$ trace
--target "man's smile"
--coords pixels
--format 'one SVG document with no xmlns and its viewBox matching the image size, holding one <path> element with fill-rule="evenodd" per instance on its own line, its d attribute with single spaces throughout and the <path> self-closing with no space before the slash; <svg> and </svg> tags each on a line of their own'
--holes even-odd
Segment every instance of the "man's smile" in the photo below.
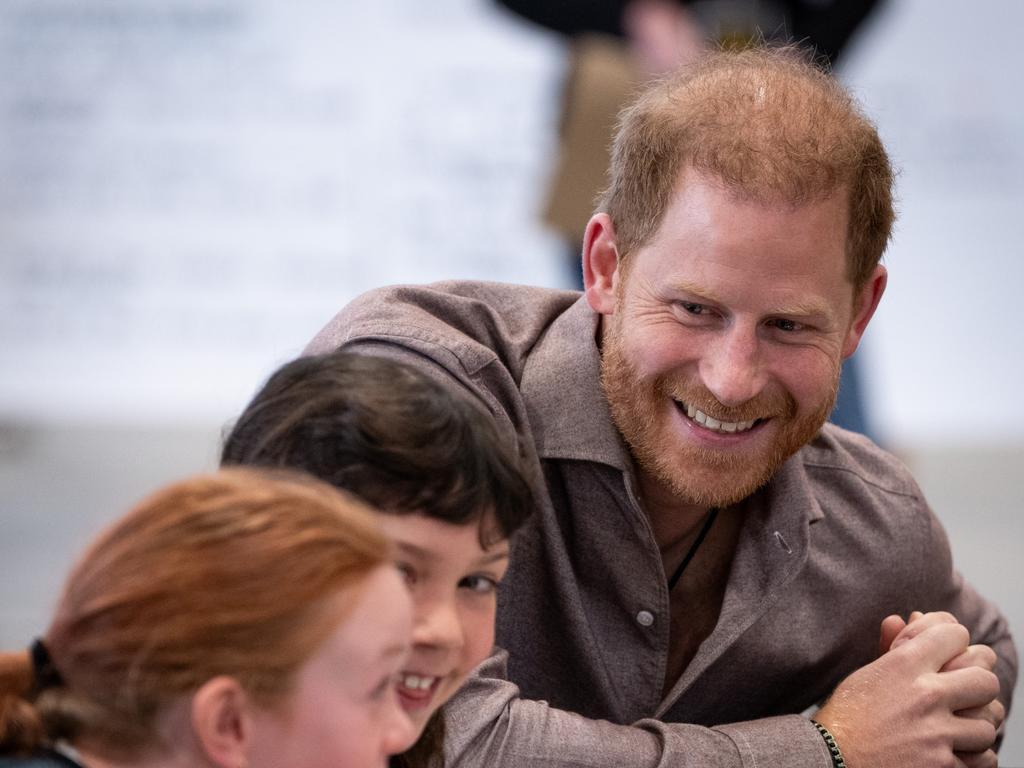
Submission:
<svg viewBox="0 0 1024 768">
<path fill-rule="evenodd" d="M 676 407 L 689 419 L 702 427 L 711 431 L 730 434 L 744 432 L 765 420 L 757 419 L 734 422 L 725 421 L 713 418 L 691 404 L 686 403 L 675 399 Z"/>
</svg>

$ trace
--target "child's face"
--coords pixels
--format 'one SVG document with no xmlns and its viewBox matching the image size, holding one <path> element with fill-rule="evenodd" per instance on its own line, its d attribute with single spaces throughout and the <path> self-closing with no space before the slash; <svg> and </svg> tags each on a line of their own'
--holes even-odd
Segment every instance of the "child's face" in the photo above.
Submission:
<svg viewBox="0 0 1024 768">
<path fill-rule="evenodd" d="M 459 688 L 473 668 L 489 655 L 493 647 L 497 586 L 507 570 L 509 549 L 507 540 L 502 540 L 485 549 L 480 544 L 480 523 L 454 525 L 421 514 L 401 515 L 386 514 L 381 516 L 383 530 L 396 542 L 399 568 L 405 575 L 412 596 L 414 617 L 411 654 L 402 671 L 397 689 L 399 701 L 420 733 L 430 716 Z M 493 524 L 486 516 L 483 525 Z"/>
<path fill-rule="evenodd" d="M 398 702 L 393 680 L 408 658 L 411 621 L 411 603 L 399 575 L 389 566 L 376 570 L 361 588 L 357 601 L 329 637 L 298 671 L 293 691 L 282 707 L 254 712 L 253 766 L 303 766 L 307 768 L 382 768 L 390 755 L 407 750 L 420 734 Z"/>
</svg>

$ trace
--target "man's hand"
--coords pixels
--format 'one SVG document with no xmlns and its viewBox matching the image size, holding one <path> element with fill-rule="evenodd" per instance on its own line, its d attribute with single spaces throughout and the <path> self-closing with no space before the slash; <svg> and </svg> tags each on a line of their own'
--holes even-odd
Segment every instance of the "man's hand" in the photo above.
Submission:
<svg viewBox="0 0 1024 768">
<path fill-rule="evenodd" d="M 978 650 L 982 646 L 969 646 L 969 632 L 948 614 L 912 615 L 912 621 L 903 627 L 901 619 L 883 621 L 881 643 L 889 652 L 846 678 L 814 718 L 832 732 L 850 768 L 933 768 L 942 766 L 984 768 L 997 765 L 992 747 L 1003 708 L 992 706 L 999 691 L 999 681 L 991 671 L 995 658 L 990 649 Z"/>
<path fill-rule="evenodd" d="M 879 654 L 883 654 L 918 635 L 928 627 L 943 623 L 957 623 L 955 617 L 945 611 L 926 614 L 916 611 L 909 616 L 909 622 L 896 615 L 890 616 L 883 620 L 880 631 Z M 983 645 L 969 645 L 965 652 L 946 663 L 940 671 L 944 672 L 967 668 L 973 666 L 993 671 L 997 660 L 996 654 L 990 647 Z M 960 711 L 957 716 L 988 720 L 998 730 L 1004 721 L 1006 713 L 1004 705 L 998 699 L 994 699 L 988 705 Z M 995 755 L 978 756 L 974 753 L 958 753 L 957 756 L 965 766 L 980 766 L 995 765 Z"/>
</svg>

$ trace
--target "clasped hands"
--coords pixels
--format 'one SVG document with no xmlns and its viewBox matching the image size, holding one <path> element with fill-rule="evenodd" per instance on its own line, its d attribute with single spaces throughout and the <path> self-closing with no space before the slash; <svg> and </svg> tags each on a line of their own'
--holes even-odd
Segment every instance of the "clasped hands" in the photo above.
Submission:
<svg viewBox="0 0 1024 768">
<path fill-rule="evenodd" d="M 897 615 L 887 617 L 881 625 L 878 659 L 848 676 L 813 718 L 830 730 L 839 745 L 849 768 L 992 768 L 998 764 L 993 746 L 1006 711 L 999 699 L 1000 683 L 993 671 L 997 660 L 994 651 L 986 645 L 970 645 L 969 631 L 947 612 L 924 613 L 914 612 L 907 622 Z"/>
</svg>

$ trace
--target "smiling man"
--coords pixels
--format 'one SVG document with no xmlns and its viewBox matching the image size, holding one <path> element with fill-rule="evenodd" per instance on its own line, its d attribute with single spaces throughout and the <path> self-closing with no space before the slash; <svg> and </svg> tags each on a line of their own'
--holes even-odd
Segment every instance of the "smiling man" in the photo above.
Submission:
<svg viewBox="0 0 1024 768">
<path fill-rule="evenodd" d="M 355 300 L 316 337 L 309 351 L 343 348 L 399 358 L 479 398 L 532 466 L 540 509 L 516 543 L 498 608 L 498 651 L 448 706 L 450 766 L 841 766 L 995 765 L 995 748 L 1016 678 L 1017 656 L 1004 618 L 953 570 L 946 535 L 904 467 L 865 438 L 824 423 L 834 403 L 841 361 L 854 353 L 886 286 L 881 259 L 893 223 L 891 166 L 876 132 L 839 84 L 791 50 L 716 54 L 648 90 L 624 115 L 614 148 L 609 188 L 587 228 L 583 250 L 585 295 L 535 288 L 468 282 L 382 289 Z"/>
</svg>

